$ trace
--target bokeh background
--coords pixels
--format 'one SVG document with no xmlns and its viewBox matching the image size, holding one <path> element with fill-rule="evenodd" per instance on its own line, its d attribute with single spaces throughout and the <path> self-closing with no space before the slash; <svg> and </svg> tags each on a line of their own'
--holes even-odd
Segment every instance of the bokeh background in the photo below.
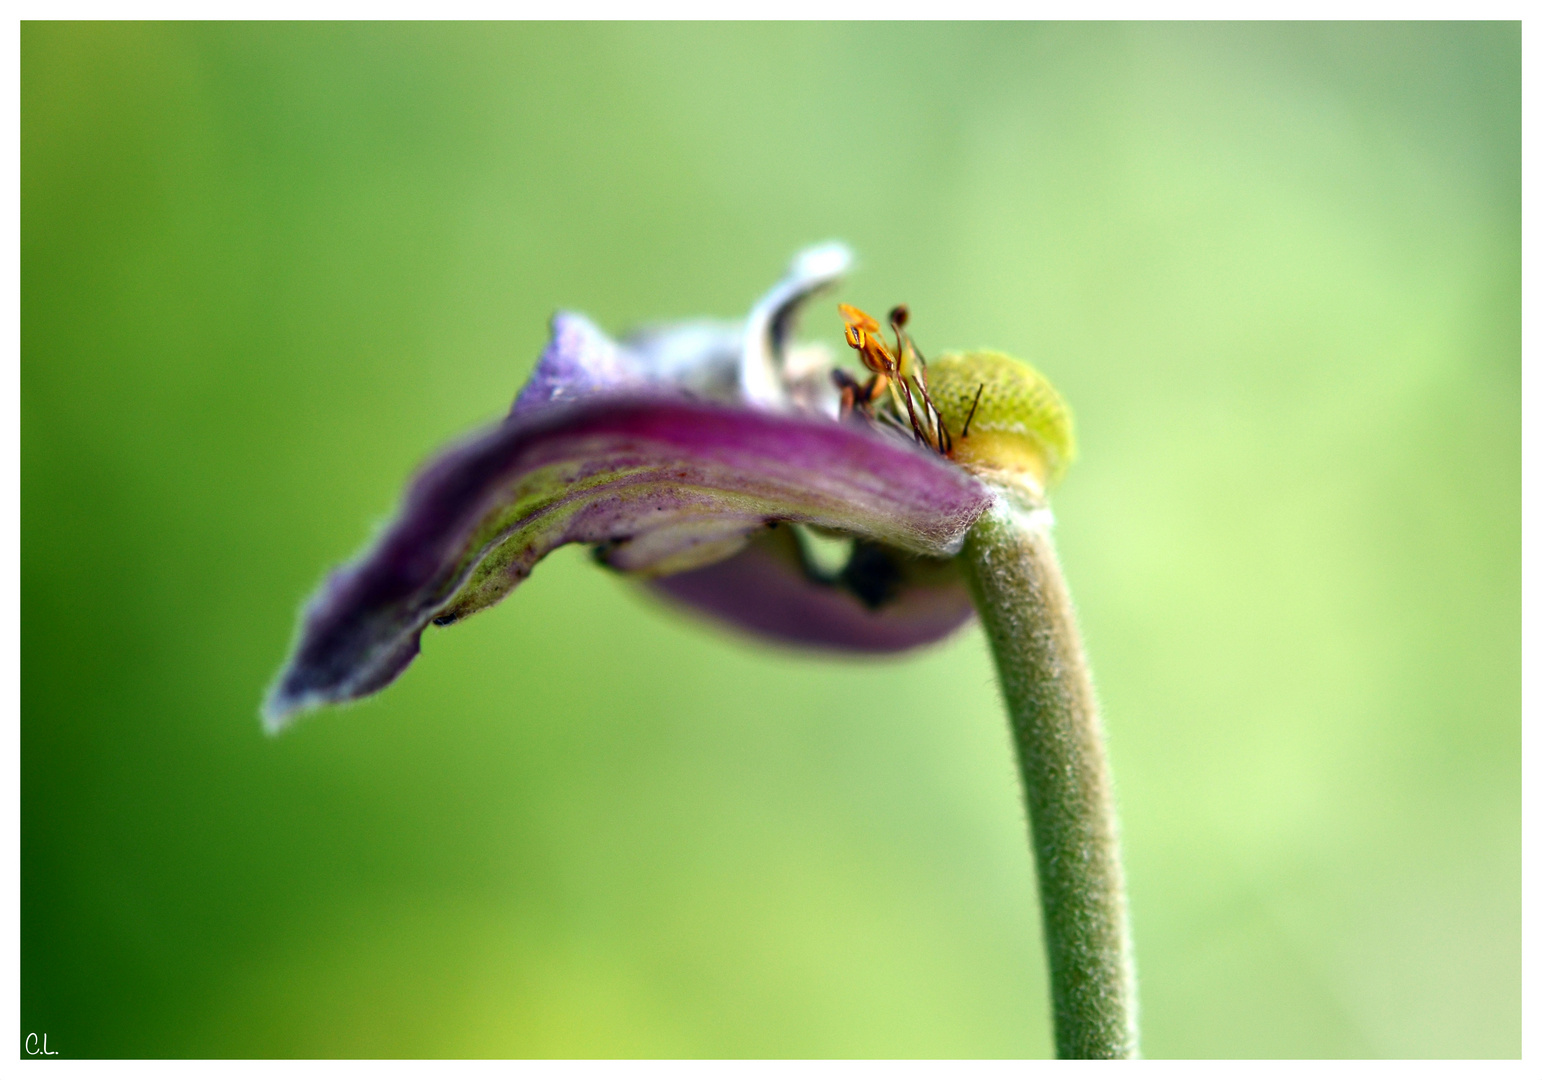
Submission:
<svg viewBox="0 0 1542 1080">
<path fill-rule="evenodd" d="M 1149 1056 L 1514 1056 L 1519 1054 L 1520 31 L 1518 25 L 446 25 L 25 25 L 22 30 L 22 1024 L 65 1055 L 1030 1056 L 1051 1053 L 1038 915 L 1010 748 L 979 631 L 900 661 L 848 662 L 757 647 L 664 610 L 570 548 L 496 610 L 425 638 L 425 656 L 386 694 L 265 738 L 255 710 L 290 641 L 299 601 L 391 512 L 406 475 L 441 443 L 504 412 L 538 353 L 553 309 L 578 308 L 614 330 L 661 317 L 741 314 L 803 243 L 844 237 L 863 259 L 840 298 L 877 310 L 906 300 L 923 348 L 997 346 L 1037 361 L 1077 409 L 1083 456 L 1056 497 L 1059 539 L 1100 683 L 1122 811 Z M 806 322 L 805 335 L 840 341 L 832 297 Z"/>
</svg>

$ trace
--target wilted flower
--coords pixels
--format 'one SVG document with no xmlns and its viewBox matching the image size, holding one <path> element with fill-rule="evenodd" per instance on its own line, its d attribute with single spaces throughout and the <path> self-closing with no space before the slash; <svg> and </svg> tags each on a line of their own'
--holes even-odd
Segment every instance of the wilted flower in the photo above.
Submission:
<svg viewBox="0 0 1542 1080">
<path fill-rule="evenodd" d="M 952 561 L 969 529 L 996 497 L 986 485 L 938 453 L 946 424 L 923 402 L 914 435 L 872 417 L 882 357 L 862 353 L 873 374 L 862 397 L 850 375 L 835 375 L 828 349 L 793 344 L 798 311 L 811 296 L 833 284 L 851 263 L 845 247 L 833 244 L 805 250 L 741 325 L 703 320 L 645 329 L 615 342 L 580 314 L 558 313 L 538 365 L 504 421 L 444 451 L 417 474 L 396 519 L 358 560 L 332 573 L 305 610 L 297 646 L 264 705 L 264 719 L 275 730 L 300 710 L 362 697 L 387 685 L 414 659 L 427 624 L 449 625 L 504 598 L 548 551 L 567 543 L 593 544 L 597 559 L 682 604 L 761 636 L 809 646 L 868 652 L 900 651 L 937 640 L 963 624 L 973 612 L 969 595 Z M 852 539 L 841 568 L 817 566 L 806 529 Z M 899 321 L 897 358 L 886 350 L 889 392 L 925 391 L 902 368 L 913 360 Z"/>
<path fill-rule="evenodd" d="M 937 640 L 963 624 L 977 605 L 1001 676 L 1033 831 L 1059 1051 L 1063 1057 L 1123 1057 L 1137 1053 L 1134 975 L 1111 790 L 1091 682 L 1049 532 L 1044 493 L 1073 455 L 1070 415 L 1054 387 L 1028 364 L 991 351 L 943 355 L 929 366 L 907 333 L 908 310 L 891 310 L 892 348 L 872 316 L 842 304 L 846 342 L 861 359 L 865 380 L 833 366 L 828 351 L 791 342 L 799 307 L 848 268 L 850 254 L 834 244 L 806 250 L 741 325 L 699 321 L 644 330 L 614 342 L 580 315 L 555 315 L 551 341 L 504 421 L 443 452 L 417 475 L 394 522 L 361 558 L 331 575 L 305 610 L 297 646 L 263 708 L 270 731 L 303 709 L 362 697 L 387 685 L 414 659 L 427 624 L 449 625 L 502 599 L 548 551 L 567 543 L 591 544 L 598 560 L 688 607 L 762 636 L 809 646 L 871 652 L 897 651 Z M 818 532 L 851 540 L 843 565 L 821 569 L 809 550 Z"/>
</svg>

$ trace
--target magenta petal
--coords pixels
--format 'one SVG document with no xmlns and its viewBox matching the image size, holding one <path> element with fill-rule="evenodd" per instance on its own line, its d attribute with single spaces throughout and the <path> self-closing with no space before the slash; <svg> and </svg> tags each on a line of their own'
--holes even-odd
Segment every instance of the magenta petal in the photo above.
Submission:
<svg viewBox="0 0 1542 1080">
<path fill-rule="evenodd" d="M 745 537 L 776 521 L 803 522 L 869 539 L 917 556 L 952 555 L 992 497 L 982 484 L 938 456 L 858 428 L 822 419 L 680 400 L 601 397 L 572 405 L 552 405 L 515 416 L 444 453 L 413 480 L 398 518 L 363 557 L 332 575 L 307 608 L 296 649 L 263 709 L 271 727 L 304 708 L 361 697 L 388 684 L 414 657 L 420 632 L 430 621 L 448 624 L 498 601 L 519 583 L 548 551 L 567 543 L 605 544 L 616 564 L 637 572 L 675 573 L 730 556 Z"/>
<path fill-rule="evenodd" d="M 886 653 L 907 650 L 943 639 L 968 621 L 975 612 L 966 586 L 953 562 L 911 558 L 877 547 L 858 548 L 844 575 L 825 579 L 809 568 L 790 529 L 780 528 L 759 535 L 737 554 L 708 566 L 649 581 L 650 588 L 671 600 L 755 636 L 794 645 L 857 653 Z"/>
</svg>

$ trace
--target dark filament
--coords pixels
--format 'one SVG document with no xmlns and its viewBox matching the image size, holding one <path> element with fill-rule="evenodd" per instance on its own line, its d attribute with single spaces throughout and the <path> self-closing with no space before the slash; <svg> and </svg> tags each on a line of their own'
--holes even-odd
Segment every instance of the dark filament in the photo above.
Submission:
<svg viewBox="0 0 1542 1080">
<path fill-rule="evenodd" d="M 983 381 L 976 392 L 972 405 L 962 429 L 961 437 L 967 438 L 969 427 L 978 405 L 983 391 Z"/>
</svg>

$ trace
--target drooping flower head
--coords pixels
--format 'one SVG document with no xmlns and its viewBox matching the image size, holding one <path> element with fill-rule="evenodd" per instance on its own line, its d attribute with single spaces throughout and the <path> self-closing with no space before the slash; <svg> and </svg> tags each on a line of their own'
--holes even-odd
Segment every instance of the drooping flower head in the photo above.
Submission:
<svg viewBox="0 0 1542 1080">
<path fill-rule="evenodd" d="M 806 646 L 862 652 L 894 652 L 937 641 L 971 617 L 970 599 L 952 563 L 967 531 L 997 496 L 951 457 L 975 434 L 1006 438 L 992 392 L 983 404 L 966 364 L 944 357 L 929 369 L 906 332 L 906 309 L 891 312 L 892 350 L 870 316 L 843 305 L 847 339 L 871 376 L 860 384 L 820 345 L 799 345 L 793 337 L 800 312 L 811 297 L 833 285 L 851 264 L 845 246 L 830 244 L 806 250 L 740 324 L 703 320 L 646 328 L 614 341 L 581 315 L 558 312 L 547 347 L 505 420 L 445 450 L 414 477 L 395 520 L 363 554 L 328 577 L 304 611 L 296 647 L 264 704 L 264 719 L 274 731 L 299 711 L 370 695 L 396 678 L 416 656 L 428 625 L 448 626 L 500 600 L 519 584 L 546 553 L 566 543 L 591 544 L 599 561 L 678 603 L 758 636 Z M 820 568 L 809 553 L 810 532 L 849 538 L 850 554 L 840 568 Z M 1022 435 L 1042 466 L 1056 468 L 1070 452 L 1068 419 L 1060 436 Z M 965 392 L 975 394 L 967 416 L 959 406 Z"/>
</svg>

